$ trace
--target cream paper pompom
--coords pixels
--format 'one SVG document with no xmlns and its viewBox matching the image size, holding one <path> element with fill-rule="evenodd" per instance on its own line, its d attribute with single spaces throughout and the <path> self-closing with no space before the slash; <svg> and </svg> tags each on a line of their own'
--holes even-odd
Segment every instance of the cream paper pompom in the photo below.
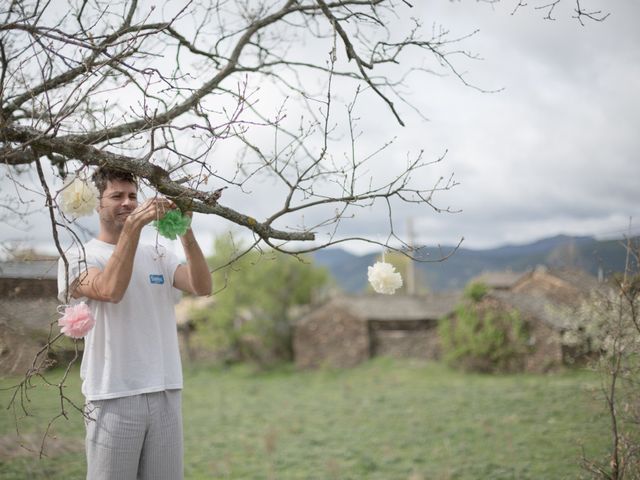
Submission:
<svg viewBox="0 0 640 480">
<path fill-rule="evenodd" d="M 373 288 L 377 293 L 388 294 L 390 295 L 395 293 L 398 288 L 402 287 L 403 283 L 400 273 L 396 272 L 394 266 L 385 262 L 377 262 L 372 266 L 368 266 L 368 279 Z"/>
<path fill-rule="evenodd" d="M 98 203 L 98 192 L 96 188 L 91 182 L 86 179 L 77 176 L 65 182 L 61 194 L 60 207 L 64 213 L 74 217 L 74 218 L 91 215 L 94 211 Z"/>
</svg>

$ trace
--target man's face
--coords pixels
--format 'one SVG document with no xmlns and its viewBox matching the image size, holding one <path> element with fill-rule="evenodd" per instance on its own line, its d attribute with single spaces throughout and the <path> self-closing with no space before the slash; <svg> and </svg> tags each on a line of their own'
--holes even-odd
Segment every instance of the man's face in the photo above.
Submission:
<svg viewBox="0 0 640 480">
<path fill-rule="evenodd" d="M 99 214 L 101 224 L 108 228 L 113 228 L 121 230 L 128 215 L 138 206 L 137 193 L 137 187 L 134 183 L 118 180 L 106 182 L 108 183 L 100 199 L 100 203 L 97 209 Z"/>
</svg>

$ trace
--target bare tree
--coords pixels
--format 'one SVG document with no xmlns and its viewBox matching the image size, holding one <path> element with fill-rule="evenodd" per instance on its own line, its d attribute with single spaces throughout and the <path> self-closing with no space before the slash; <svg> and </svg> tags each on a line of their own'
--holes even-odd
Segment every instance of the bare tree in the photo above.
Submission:
<svg viewBox="0 0 640 480">
<path fill-rule="evenodd" d="M 464 75 L 453 65 L 457 57 L 474 58 L 445 29 L 436 29 L 425 39 L 417 19 L 398 32 L 387 28 L 390 17 L 409 16 L 410 2 L 393 0 L 307 1 L 176 1 L 157 7 L 146 2 L 32 1 L 13 0 L 3 7 L 0 31 L 0 158 L 6 166 L 54 167 L 59 178 L 92 165 L 105 165 L 135 173 L 156 191 L 197 212 L 217 215 L 254 232 L 256 238 L 281 249 L 283 241 L 318 241 L 314 232 L 334 228 L 356 208 L 383 201 L 391 218 L 393 201 L 417 203 L 442 211 L 434 202 L 434 193 L 454 187 L 454 178 L 438 179 L 429 187 L 415 185 L 410 174 L 440 159 L 426 159 L 418 152 L 397 174 L 379 181 L 366 172 L 368 162 L 387 145 L 383 143 L 373 153 L 359 154 L 352 147 L 358 137 L 353 109 L 363 90 L 373 93 L 390 111 L 400 125 L 404 124 L 396 104 L 407 101 L 400 88 L 405 75 L 412 70 L 447 70 L 466 83 Z M 216 190 L 226 187 L 242 190 L 251 179 L 267 175 L 275 178 L 286 191 L 281 203 L 263 218 L 217 202 Z M 45 174 L 39 175 L 54 227 L 73 228 L 56 211 L 60 185 L 47 187 Z M 314 224 L 285 228 L 290 218 L 299 219 L 304 210 L 320 211 Z M 300 121 L 288 118 L 285 100 L 307 109 Z M 346 155 L 337 154 L 341 123 L 348 126 Z M 576 18 L 594 18 L 598 12 L 587 12 L 576 2 Z M 329 236 L 329 240 L 314 243 L 314 249 L 347 239 Z M 220 160 L 219 152 L 240 151 L 238 158 Z M 341 100 L 349 105 L 347 113 L 334 105 Z M 407 61 L 408 53 L 420 60 L 414 65 Z M 558 1 L 538 6 L 553 10 Z M 283 103 L 269 101 L 278 94 Z M 431 67 L 423 58 L 432 57 Z M 341 94 L 334 92 L 339 81 Z"/>
<path fill-rule="evenodd" d="M 4 13 L 0 50 L 2 63 L 1 158 L 7 166 L 34 165 L 40 170 L 52 164 L 60 177 L 91 165 L 106 165 L 135 173 L 158 192 L 174 199 L 179 205 L 194 211 L 217 215 L 253 231 L 258 238 L 275 247 L 274 241 L 315 240 L 314 229 L 336 224 L 351 206 L 367 205 L 379 198 L 431 204 L 434 191 L 453 187 L 453 179 L 425 189 L 410 185 L 410 173 L 428 164 L 419 154 L 397 176 L 378 185 L 361 176 L 368 159 L 353 155 L 344 162 L 330 151 L 331 135 L 335 130 L 333 78 L 340 77 L 374 91 L 401 122 L 394 104 L 398 82 L 375 71 L 394 61 L 408 48 L 425 49 L 450 68 L 447 49 L 450 43 L 443 31 L 426 41 L 417 38 L 417 26 L 398 40 L 384 28 L 384 15 L 393 13 L 394 2 L 374 1 L 318 2 L 186 2 L 182 5 L 165 4 L 163 11 L 134 1 L 117 4 L 110 2 L 78 2 L 67 10 L 60 11 L 50 2 L 12 2 Z M 223 187 L 243 188 L 251 178 L 267 174 L 277 179 L 288 192 L 279 207 L 263 220 L 217 202 L 213 191 Z M 289 215 L 330 204 L 332 214 L 313 225 L 286 231 L 275 226 Z M 266 102 L 260 89 L 280 93 L 309 107 L 307 115 L 296 126 L 286 120 L 285 107 Z M 241 156 L 233 169 L 215 157 L 222 140 L 243 144 Z M 255 130 L 268 129 L 277 140 L 269 150 L 255 138 Z M 312 58 L 292 46 L 308 37 L 316 41 Z M 57 210 L 57 190 L 44 186 L 45 176 L 40 175 L 49 208 Z M 317 94 L 302 81 L 315 77 L 323 80 Z"/>
</svg>

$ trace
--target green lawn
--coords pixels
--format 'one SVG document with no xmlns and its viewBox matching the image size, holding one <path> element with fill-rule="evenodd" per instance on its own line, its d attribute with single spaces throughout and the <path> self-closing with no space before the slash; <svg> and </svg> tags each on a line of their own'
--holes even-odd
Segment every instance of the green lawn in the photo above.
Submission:
<svg viewBox="0 0 640 480">
<path fill-rule="evenodd" d="M 185 475 L 187 479 L 235 478 L 239 479 L 546 479 L 577 478 L 581 473 L 579 465 L 583 447 L 588 455 L 603 455 L 607 447 L 607 425 L 597 392 L 600 380 L 592 373 L 574 371 L 551 375 L 484 376 L 456 373 L 440 365 L 382 359 L 345 371 L 322 371 L 299 373 L 288 369 L 259 374 L 246 367 L 221 370 L 201 367 L 185 370 L 185 389 L 183 399 L 185 431 Z M 71 412 L 69 420 L 59 419 L 54 426 L 55 440 L 50 440 L 50 458 L 41 460 L 16 446 L 16 429 L 13 412 L 5 410 L 0 419 L 0 478 L 5 479 L 84 479 L 83 422 L 79 413 Z M 31 418 L 20 418 L 18 423 L 25 444 L 40 439 L 47 422 L 59 409 L 55 389 L 40 386 L 31 391 Z M 81 402 L 76 370 L 68 386 L 69 395 Z M 0 398 L 6 407 L 8 392 L 1 391 Z M 12 384 L 9 378 L 0 382 L 3 387 Z"/>
</svg>

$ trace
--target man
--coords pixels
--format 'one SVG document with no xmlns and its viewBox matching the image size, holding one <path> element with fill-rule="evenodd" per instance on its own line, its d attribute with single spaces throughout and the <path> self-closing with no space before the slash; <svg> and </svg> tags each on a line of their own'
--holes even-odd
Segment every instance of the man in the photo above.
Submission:
<svg viewBox="0 0 640 480">
<path fill-rule="evenodd" d="M 176 206 L 167 199 L 155 198 L 138 205 L 136 179 L 130 174 L 100 167 L 94 174 L 93 179 L 101 196 L 97 209 L 100 224 L 98 237 L 86 243 L 77 255 L 68 254 L 68 278 L 64 262 L 60 259 L 58 277 L 60 297 L 65 302 L 86 301 L 96 320 L 95 326 L 86 337 L 81 368 L 82 390 L 87 402 L 86 441 L 87 479 L 130 480 L 135 479 L 174 480 L 183 478 L 183 457 L 181 401 L 182 377 L 174 310 L 174 288 L 197 295 L 209 295 L 211 291 L 211 276 L 206 261 L 191 229 L 181 238 L 187 262 L 181 265 L 175 256 L 160 246 L 139 244 L 140 233 L 144 226 Z"/>
</svg>

